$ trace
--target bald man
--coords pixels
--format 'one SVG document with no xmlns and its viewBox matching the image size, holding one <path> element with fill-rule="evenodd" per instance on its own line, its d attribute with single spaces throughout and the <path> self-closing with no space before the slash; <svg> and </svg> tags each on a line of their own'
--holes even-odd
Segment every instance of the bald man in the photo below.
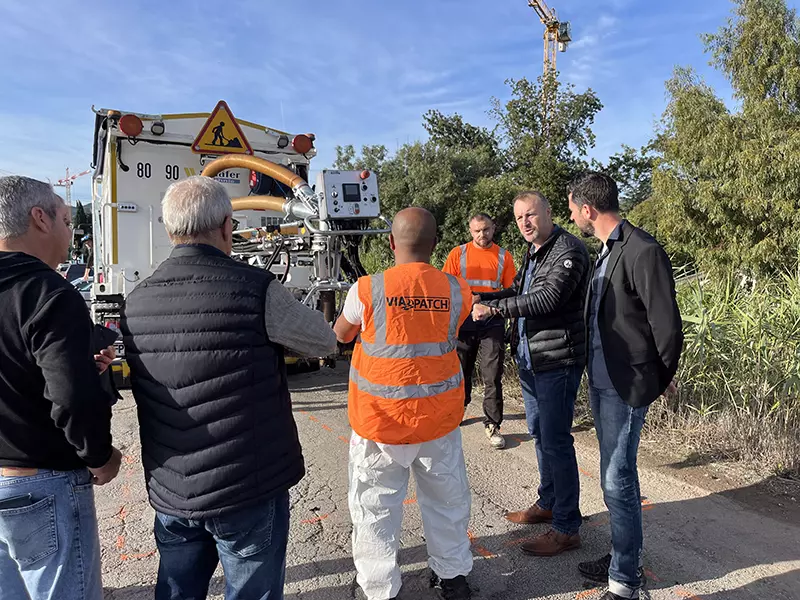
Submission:
<svg viewBox="0 0 800 600">
<path fill-rule="evenodd" d="M 397 559 L 403 510 L 410 471 L 415 477 L 431 569 L 431 584 L 445 600 L 465 600 L 472 597 L 466 578 L 473 566 L 467 530 L 470 516 L 471 499 L 463 455 L 459 425 L 463 414 L 464 380 L 456 348 L 458 331 L 471 309 L 471 291 L 465 279 L 439 271 L 429 264 L 436 241 L 436 223 L 432 214 L 422 208 L 407 208 L 396 214 L 389 240 L 397 265 L 382 273 L 360 278 L 348 292 L 343 312 L 333 328 L 340 342 L 347 343 L 359 336 L 353 353 L 349 387 L 348 410 L 352 430 L 349 459 L 349 505 L 353 526 L 353 555 L 362 599 L 389 600 L 396 597 L 402 584 Z"/>
</svg>

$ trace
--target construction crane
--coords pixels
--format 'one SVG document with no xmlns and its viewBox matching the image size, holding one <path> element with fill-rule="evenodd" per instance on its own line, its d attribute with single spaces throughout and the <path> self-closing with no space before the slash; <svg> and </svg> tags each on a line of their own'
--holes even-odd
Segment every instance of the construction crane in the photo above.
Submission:
<svg viewBox="0 0 800 600">
<path fill-rule="evenodd" d="M 544 53 L 543 72 L 545 76 L 551 73 L 555 74 L 556 70 L 556 51 L 565 52 L 570 41 L 572 41 L 571 34 L 571 26 L 569 22 L 563 22 L 558 20 L 555 10 L 548 7 L 544 0 L 528 0 L 528 5 L 535 10 L 545 28 L 544 36 Z"/>
<path fill-rule="evenodd" d="M 67 206 L 72 206 L 71 197 L 71 188 L 75 180 L 81 177 L 91 173 L 91 169 L 76 174 L 70 175 L 70 171 L 67 167 L 65 178 L 59 180 L 53 184 L 56 187 L 65 187 L 65 198 Z"/>
</svg>

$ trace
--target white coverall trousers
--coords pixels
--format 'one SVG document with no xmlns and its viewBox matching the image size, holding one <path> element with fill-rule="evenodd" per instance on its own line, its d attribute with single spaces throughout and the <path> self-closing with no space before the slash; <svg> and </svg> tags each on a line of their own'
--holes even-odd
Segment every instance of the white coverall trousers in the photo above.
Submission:
<svg viewBox="0 0 800 600">
<path fill-rule="evenodd" d="M 352 540 L 354 561 L 357 572 L 357 582 L 369 600 L 387 600 L 396 596 L 401 588 L 401 574 L 397 561 L 403 514 L 403 503 L 406 497 L 410 471 L 414 472 L 417 488 L 417 502 L 421 511 L 430 567 L 441 578 L 450 579 L 471 573 L 473 562 L 467 530 L 470 518 L 471 498 L 463 454 L 460 428 L 434 441 L 412 445 L 386 445 L 363 439 L 353 431 L 349 455 L 349 506 L 353 528 Z"/>
</svg>

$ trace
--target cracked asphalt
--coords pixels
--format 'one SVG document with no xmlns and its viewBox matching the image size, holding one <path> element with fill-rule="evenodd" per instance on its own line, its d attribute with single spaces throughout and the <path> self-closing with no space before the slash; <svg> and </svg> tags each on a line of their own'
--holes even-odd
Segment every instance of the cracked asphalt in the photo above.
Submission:
<svg viewBox="0 0 800 600">
<path fill-rule="evenodd" d="M 800 523 L 784 522 L 750 510 L 723 493 L 713 494 L 658 470 L 640 469 L 645 527 L 645 565 L 648 578 L 647 594 L 655 600 L 682 599 L 732 600 L 760 598 L 800 600 Z M 581 476 L 582 548 L 554 558 L 536 558 L 523 555 L 518 544 L 543 530 L 545 526 L 515 526 L 502 518 L 506 511 L 520 509 L 534 502 L 538 479 L 533 442 L 527 434 L 521 403 L 514 397 L 506 399 L 506 420 L 502 428 L 509 445 L 502 452 L 491 449 L 484 434 L 477 394 L 462 428 L 467 468 L 472 488 L 473 503 L 470 533 L 476 563 L 470 578 L 478 600 L 597 599 L 602 591 L 580 578 L 575 563 L 604 555 L 610 549 L 608 515 L 603 503 L 598 480 L 599 456 L 589 437 L 577 444 Z M 354 597 L 354 572 L 350 552 L 350 526 L 347 505 L 347 454 L 350 431 L 346 414 L 347 368 L 343 363 L 336 369 L 291 376 L 293 402 L 307 466 L 307 475 L 291 492 L 291 529 L 287 558 L 286 598 L 300 600 L 348 600 Z M 103 574 L 107 600 L 152 599 L 158 561 L 152 534 L 153 512 L 147 502 L 141 466 L 135 407 L 129 391 L 114 408 L 114 441 L 124 454 L 123 468 L 117 480 L 97 490 L 96 498 L 103 552 Z M 429 588 L 424 533 L 412 483 L 407 501 L 399 558 L 404 575 L 400 600 L 423 600 L 437 598 Z M 219 568 L 212 582 L 209 598 L 223 599 L 224 581 Z"/>
</svg>

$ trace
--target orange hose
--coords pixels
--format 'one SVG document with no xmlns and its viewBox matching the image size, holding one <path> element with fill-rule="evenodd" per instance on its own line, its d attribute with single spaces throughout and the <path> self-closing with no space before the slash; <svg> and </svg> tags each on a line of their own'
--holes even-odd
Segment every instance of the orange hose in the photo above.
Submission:
<svg viewBox="0 0 800 600">
<path fill-rule="evenodd" d="M 232 206 L 234 211 L 249 210 L 268 210 L 283 213 L 286 202 L 284 198 L 272 196 L 265 196 L 251 196 L 235 198 L 231 200 Z"/>
<path fill-rule="evenodd" d="M 258 157 L 247 155 L 228 155 L 216 159 L 207 165 L 202 172 L 202 176 L 213 177 L 226 169 L 239 168 L 247 168 L 269 176 L 287 185 L 294 190 L 297 186 L 307 185 L 307 182 L 301 177 L 290 170 L 273 162 Z"/>
</svg>

